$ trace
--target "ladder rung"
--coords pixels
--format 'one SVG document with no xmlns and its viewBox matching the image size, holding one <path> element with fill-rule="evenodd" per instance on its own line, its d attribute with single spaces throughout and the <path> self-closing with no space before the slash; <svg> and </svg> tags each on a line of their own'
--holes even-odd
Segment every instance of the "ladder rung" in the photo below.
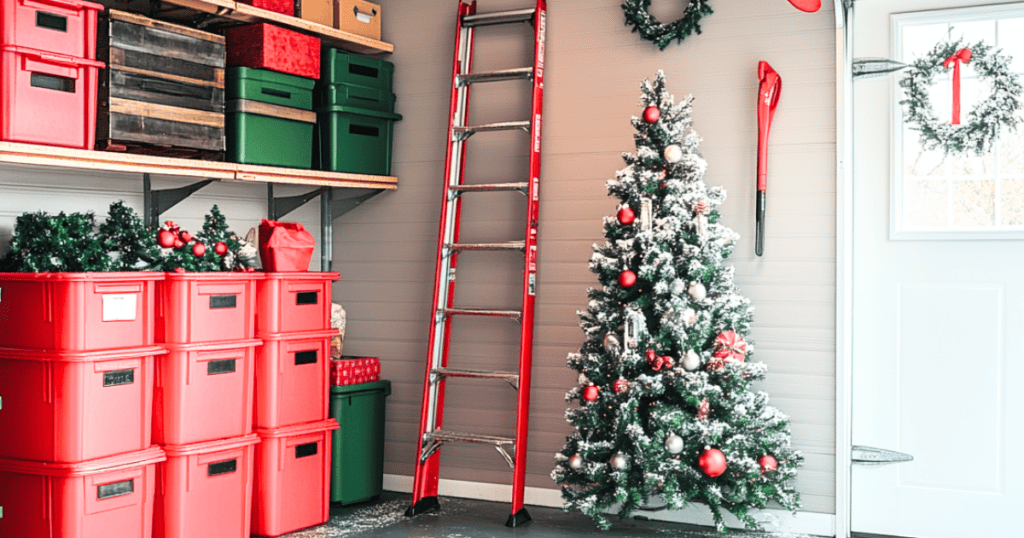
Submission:
<svg viewBox="0 0 1024 538">
<path fill-rule="evenodd" d="M 530 22 L 534 19 L 535 9 L 530 8 L 521 10 L 498 12 L 469 15 L 463 16 L 462 23 L 463 27 L 472 27 L 523 22 Z"/>
<path fill-rule="evenodd" d="M 516 250 L 525 251 L 525 241 L 513 241 L 515 242 L 501 243 L 460 244 L 448 244 L 447 246 L 451 249 L 456 251 L 469 250 L 476 250 L 480 251 L 487 250 L 495 250 L 499 251 L 504 250 Z"/>
<path fill-rule="evenodd" d="M 491 317 L 505 317 L 517 319 L 521 318 L 522 314 L 520 311 L 507 311 L 493 310 L 471 309 L 444 309 L 444 313 L 448 315 L 488 316 Z"/>
<path fill-rule="evenodd" d="M 439 430 L 425 433 L 423 442 L 426 443 L 435 440 L 443 442 L 462 442 L 492 444 L 496 446 L 509 445 L 514 445 L 516 439 L 509 437 L 505 437 L 455 432 Z"/>
<path fill-rule="evenodd" d="M 480 132 L 505 131 L 522 129 L 529 133 L 530 129 L 530 121 L 515 121 L 513 122 L 502 122 L 472 126 L 460 126 L 454 127 L 452 136 L 454 141 L 462 141 L 468 138 L 473 134 Z"/>
<path fill-rule="evenodd" d="M 499 379 L 517 385 L 519 378 L 518 374 L 510 372 L 495 372 L 472 370 L 442 368 L 438 368 L 431 371 L 438 376 L 471 378 L 484 379 Z"/>
<path fill-rule="evenodd" d="M 518 68 L 489 72 L 485 72 L 462 75 L 457 76 L 457 86 L 464 86 L 476 83 L 487 82 L 492 82 L 522 79 L 532 79 L 533 71 L 533 67 L 526 67 L 524 68 Z"/>
<path fill-rule="evenodd" d="M 469 185 L 459 185 L 451 186 L 449 190 L 456 192 L 484 192 L 507 191 L 520 191 L 525 192 L 529 187 L 529 183 L 523 182 L 521 183 L 487 184 Z"/>
</svg>

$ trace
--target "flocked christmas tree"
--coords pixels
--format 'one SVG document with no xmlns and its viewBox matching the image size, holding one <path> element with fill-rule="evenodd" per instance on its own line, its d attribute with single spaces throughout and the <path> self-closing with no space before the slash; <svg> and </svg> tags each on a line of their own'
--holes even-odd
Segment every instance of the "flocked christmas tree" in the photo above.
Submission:
<svg viewBox="0 0 1024 538">
<path fill-rule="evenodd" d="M 774 501 L 794 511 L 800 503 L 792 482 L 803 457 L 791 447 L 788 417 L 769 405 L 767 393 L 751 391 L 751 383 L 765 377 L 766 365 L 749 360 L 754 348 L 745 341 L 754 314 L 748 299 L 740 295 L 734 281 L 734 268 L 724 263 L 740 237 L 719 222 L 717 208 L 727 197 L 722 187 L 707 187 L 702 178 L 708 165 L 698 152 L 700 138 L 691 128 L 692 96 L 677 103 L 666 91 L 664 74 L 659 71 L 654 81 L 642 83 L 643 118 L 633 118 L 637 153 L 624 155 L 627 164 L 607 186 L 609 193 L 621 199 L 617 216 L 605 218 L 605 245 L 597 245 L 589 266 L 603 286 L 589 291 L 590 307 L 579 315 L 587 339 L 578 352 L 569 355 L 568 365 L 579 372 L 579 385 L 567 392 L 567 400 L 581 403 L 568 409 L 566 418 L 576 429 L 559 455 L 552 476 L 561 485 L 566 510 L 580 509 L 605 529 L 611 525 L 605 514 L 614 508 L 623 518 L 638 508 L 663 503 L 674 510 L 697 501 L 709 505 L 719 529 L 724 529 L 723 509 L 732 513 L 751 528 L 757 523 L 749 511 Z"/>
</svg>

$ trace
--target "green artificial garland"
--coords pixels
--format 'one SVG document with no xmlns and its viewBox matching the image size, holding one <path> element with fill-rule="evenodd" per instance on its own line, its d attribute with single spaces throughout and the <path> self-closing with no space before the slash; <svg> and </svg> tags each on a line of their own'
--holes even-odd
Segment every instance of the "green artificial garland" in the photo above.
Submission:
<svg viewBox="0 0 1024 538">
<path fill-rule="evenodd" d="M 649 13 L 651 0 L 625 0 L 622 5 L 626 20 L 626 25 L 633 25 L 633 31 L 639 33 L 642 38 L 654 42 L 662 51 L 674 40 L 680 42 L 694 32 L 701 34 L 699 22 L 701 18 L 713 12 L 707 3 L 711 0 L 687 0 L 688 4 L 685 14 L 682 18 L 667 24 L 661 23 Z"/>
<path fill-rule="evenodd" d="M 986 153 L 997 136 L 1001 125 L 1013 130 L 1019 121 L 1017 113 L 1020 108 L 1021 83 L 1016 75 L 1012 74 L 1009 67 L 1011 59 L 981 42 L 968 46 L 972 53 L 970 64 L 981 80 L 988 81 L 992 89 L 992 94 L 968 113 L 963 124 L 955 125 L 941 121 L 937 117 L 930 102 L 929 91 L 937 74 L 946 71 L 942 62 L 963 48 L 962 39 L 955 42 L 938 43 L 929 53 L 913 62 L 899 84 L 906 91 L 906 98 L 899 103 L 905 106 L 905 123 L 920 133 L 920 144 L 927 150 L 942 149 L 946 154 L 961 153 L 971 150 L 980 155 Z"/>
</svg>

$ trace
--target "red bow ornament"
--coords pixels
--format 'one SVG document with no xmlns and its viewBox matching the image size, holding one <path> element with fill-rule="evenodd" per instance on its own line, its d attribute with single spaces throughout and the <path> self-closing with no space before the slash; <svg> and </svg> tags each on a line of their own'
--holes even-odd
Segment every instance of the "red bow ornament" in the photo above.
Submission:
<svg viewBox="0 0 1024 538">
<path fill-rule="evenodd" d="M 712 358 L 709 362 L 709 367 L 716 370 L 721 370 L 729 362 L 744 362 L 747 349 L 747 344 L 743 338 L 733 331 L 727 331 L 718 335 L 715 340 L 716 349 L 713 354 Z"/>
<path fill-rule="evenodd" d="M 960 68 L 961 64 L 969 63 L 972 57 L 972 51 L 967 48 L 963 48 L 948 58 L 943 63 L 943 67 L 948 69 L 952 66 L 953 70 L 952 87 L 953 102 L 952 107 L 952 125 L 960 125 L 961 106 L 961 81 Z"/>
</svg>

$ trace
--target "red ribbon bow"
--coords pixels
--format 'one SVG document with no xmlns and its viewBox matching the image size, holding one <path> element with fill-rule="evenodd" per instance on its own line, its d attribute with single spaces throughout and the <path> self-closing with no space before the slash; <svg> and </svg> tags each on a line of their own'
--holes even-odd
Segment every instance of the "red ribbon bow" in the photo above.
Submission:
<svg viewBox="0 0 1024 538">
<path fill-rule="evenodd" d="M 953 66 L 953 86 L 952 125 L 960 125 L 961 95 L 960 68 L 961 63 L 969 63 L 972 57 L 972 51 L 967 48 L 963 48 L 948 58 L 943 63 L 943 67 L 947 69 Z"/>
</svg>

